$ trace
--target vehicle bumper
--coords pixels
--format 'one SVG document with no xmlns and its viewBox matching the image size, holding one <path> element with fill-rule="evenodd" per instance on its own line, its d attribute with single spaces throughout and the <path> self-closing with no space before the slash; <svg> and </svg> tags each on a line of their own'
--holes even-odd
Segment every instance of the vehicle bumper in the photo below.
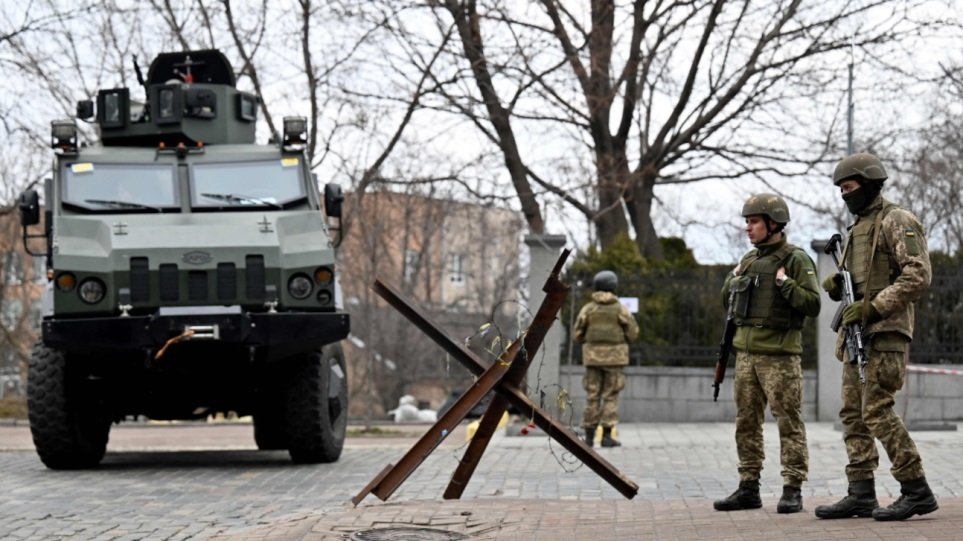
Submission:
<svg viewBox="0 0 963 541">
<path fill-rule="evenodd" d="M 212 343 L 258 349 L 268 360 L 280 358 L 311 350 L 346 338 L 350 330 L 349 315 L 343 312 L 313 313 L 250 313 L 218 307 L 207 311 L 193 311 L 182 309 L 164 310 L 149 316 L 135 316 L 71 319 L 46 318 L 42 324 L 43 341 L 49 347 L 83 354 L 105 354 L 145 350 L 159 350 L 173 338 L 184 335 L 189 329 L 195 332 L 190 336 L 185 336 L 180 343 L 199 342 Z"/>
</svg>

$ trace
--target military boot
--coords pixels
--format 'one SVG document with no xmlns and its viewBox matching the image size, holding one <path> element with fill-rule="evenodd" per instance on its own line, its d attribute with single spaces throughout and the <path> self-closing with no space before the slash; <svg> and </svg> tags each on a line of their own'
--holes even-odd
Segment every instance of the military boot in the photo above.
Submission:
<svg viewBox="0 0 963 541">
<path fill-rule="evenodd" d="M 823 505 L 815 507 L 815 516 L 824 519 L 837 519 L 857 516 L 863 518 L 873 516 L 875 511 L 879 506 L 876 496 L 874 479 L 849 482 L 848 495 L 838 502 L 830 505 Z"/>
<path fill-rule="evenodd" d="M 787 485 L 783 487 L 783 493 L 777 505 L 777 513 L 784 514 L 800 512 L 803 508 L 801 489 L 798 487 L 793 487 Z"/>
<path fill-rule="evenodd" d="M 601 447 L 616 447 L 621 446 L 621 443 L 613 438 L 612 439 L 611 433 L 612 427 L 603 427 L 603 432 L 601 440 Z"/>
<path fill-rule="evenodd" d="M 759 480 L 753 480 L 751 481 L 741 481 L 737 490 L 725 499 L 715 501 L 714 506 L 715 510 L 722 511 L 728 511 L 748 509 L 756 509 L 762 507 L 762 504 L 759 493 Z"/>
<path fill-rule="evenodd" d="M 584 441 L 587 446 L 591 448 L 594 444 L 594 441 L 597 430 L 597 424 L 596 426 L 586 427 L 585 430 Z"/>
<path fill-rule="evenodd" d="M 937 501 L 925 478 L 925 476 L 911 481 L 901 483 L 901 496 L 892 504 L 885 508 L 880 507 L 872 511 L 872 515 L 875 520 L 882 521 L 904 520 L 916 515 L 925 515 L 938 509 Z"/>
</svg>

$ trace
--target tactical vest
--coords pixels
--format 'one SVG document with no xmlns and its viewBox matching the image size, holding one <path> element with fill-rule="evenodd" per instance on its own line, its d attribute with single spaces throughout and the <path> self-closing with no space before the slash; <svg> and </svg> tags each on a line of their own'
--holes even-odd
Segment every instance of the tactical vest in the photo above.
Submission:
<svg viewBox="0 0 963 541">
<path fill-rule="evenodd" d="M 868 288 L 871 299 L 885 288 L 894 283 L 900 272 L 890 254 L 883 251 L 885 247 L 879 242 L 870 268 L 870 253 L 873 241 L 875 223 L 879 212 L 883 212 L 880 223 L 891 210 L 898 208 L 897 205 L 884 201 L 883 207 L 878 211 L 866 216 L 862 216 L 852 228 L 846 249 L 847 253 L 846 265 L 851 274 L 855 290 L 865 294 Z"/>
<path fill-rule="evenodd" d="M 587 329 L 585 342 L 591 344 L 620 344 L 626 342 L 624 331 L 620 323 L 619 316 L 621 312 L 621 304 L 617 302 L 603 304 L 597 304 L 587 315 Z"/>
<path fill-rule="evenodd" d="M 740 326 L 747 325 L 780 329 L 802 329 L 805 316 L 793 308 L 779 292 L 775 280 L 776 273 L 790 255 L 799 248 L 789 243 L 774 252 L 756 259 L 741 274 L 752 279 L 755 287 L 749 288 L 748 312 L 744 317 L 737 313 L 734 318 L 736 325 Z"/>
</svg>

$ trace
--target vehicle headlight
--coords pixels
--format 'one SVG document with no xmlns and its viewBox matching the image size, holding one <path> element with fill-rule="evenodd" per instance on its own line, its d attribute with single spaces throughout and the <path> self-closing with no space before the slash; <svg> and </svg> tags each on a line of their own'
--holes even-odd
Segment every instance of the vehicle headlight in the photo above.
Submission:
<svg viewBox="0 0 963 541">
<path fill-rule="evenodd" d="M 81 283 L 78 292 L 78 294 L 85 303 L 92 304 L 96 304 L 103 300 L 106 289 L 102 281 L 96 278 L 88 278 Z"/>
<path fill-rule="evenodd" d="M 310 279 L 306 276 L 302 274 L 297 274 L 290 278 L 288 285 L 288 290 L 291 296 L 300 300 L 307 298 L 311 293 L 313 289 L 313 285 Z"/>
</svg>

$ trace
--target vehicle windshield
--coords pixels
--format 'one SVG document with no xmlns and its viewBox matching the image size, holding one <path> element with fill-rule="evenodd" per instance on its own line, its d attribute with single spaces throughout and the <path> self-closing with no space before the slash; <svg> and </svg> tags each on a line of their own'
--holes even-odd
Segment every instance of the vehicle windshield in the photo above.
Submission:
<svg viewBox="0 0 963 541">
<path fill-rule="evenodd" d="M 301 177 L 298 157 L 256 162 L 205 164 L 195 164 L 191 170 L 191 188 L 192 208 L 221 208 L 230 207 L 262 209 L 266 207 L 271 208 L 283 208 L 285 204 L 306 198 L 305 186 Z"/>
<path fill-rule="evenodd" d="M 180 209 L 175 170 L 173 164 L 113 164 L 73 163 L 66 167 L 63 189 L 63 202 L 93 212 L 157 212 L 166 209 Z"/>
</svg>

